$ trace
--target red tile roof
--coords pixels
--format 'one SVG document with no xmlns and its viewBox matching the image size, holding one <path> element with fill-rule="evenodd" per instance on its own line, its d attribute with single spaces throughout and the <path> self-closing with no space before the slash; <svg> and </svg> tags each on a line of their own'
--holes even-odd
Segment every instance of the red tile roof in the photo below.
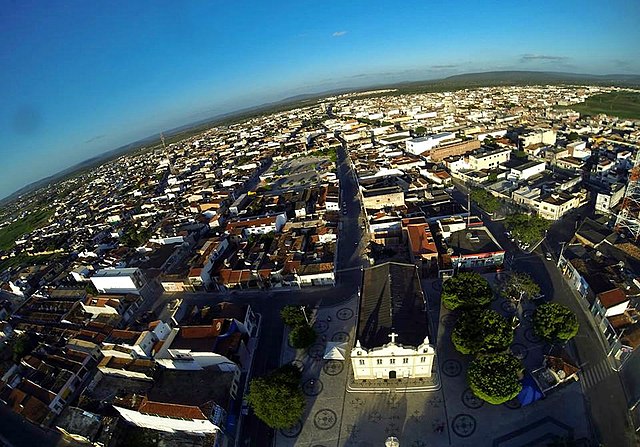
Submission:
<svg viewBox="0 0 640 447">
<path fill-rule="evenodd" d="M 149 401 L 145 399 L 138 409 L 139 412 L 145 414 L 159 415 L 171 418 L 195 419 L 202 420 L 206 420 L 207 418 L 198 407 Z"/>
<path fill-rule="evenodd" d="M 615 288 L 615 289 L 605 292 L 598 294 L 597 296 L 601 303 L 605 308 L 610 308 L 617 305 L 622 303 L 628 300 L 625 293 L 619 288 Z"/>
</svg>

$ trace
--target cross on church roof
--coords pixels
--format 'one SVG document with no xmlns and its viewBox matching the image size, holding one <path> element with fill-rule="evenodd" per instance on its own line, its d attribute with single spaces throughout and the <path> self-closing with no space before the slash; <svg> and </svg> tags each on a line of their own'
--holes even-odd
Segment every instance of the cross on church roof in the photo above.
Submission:
<svg viewBox="0 0 640 447">
<path fill-rule="evenodd" d="M 398 335 L 397 333 L 393 332 L 392 332 L 388 335 L 391 339 L 391 343 L 395 343 L 395 339 Z"/>
</svg>

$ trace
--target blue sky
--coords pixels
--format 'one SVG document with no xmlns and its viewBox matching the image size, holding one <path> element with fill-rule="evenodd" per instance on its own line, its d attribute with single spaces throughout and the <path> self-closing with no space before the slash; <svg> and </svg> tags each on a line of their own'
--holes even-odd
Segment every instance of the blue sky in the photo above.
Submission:
<svg viewBox="0 0 640 447">
<path fill-rule="evenodd" d="M 0 0 L 0 152 L 6 169 L 0 179 L 0 198 L 20 187 L 110 149 L 165 130 L 225 112 L 305 93 L 392 81 L 436 78 L 458 73 L 507 69 L 564 71 L 590 73 L 640 73 L 640 1 L 618 1 L 442 1 L 268 1 L 125 1 L 91 2 L 76 0 L 57 2 Z"/>
</svg>

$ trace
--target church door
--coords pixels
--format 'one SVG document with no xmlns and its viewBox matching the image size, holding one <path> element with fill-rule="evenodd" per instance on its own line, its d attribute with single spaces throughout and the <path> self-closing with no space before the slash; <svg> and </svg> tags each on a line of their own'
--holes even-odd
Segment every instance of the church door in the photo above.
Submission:
<svg viewBox="0 0 640 447">
<path fill-rule="evenodd" d="M 389 378 L 391 379 L 395 379 L 396 377 L 396 371 L 390 371 L 389 374 Z"/>
</svg>

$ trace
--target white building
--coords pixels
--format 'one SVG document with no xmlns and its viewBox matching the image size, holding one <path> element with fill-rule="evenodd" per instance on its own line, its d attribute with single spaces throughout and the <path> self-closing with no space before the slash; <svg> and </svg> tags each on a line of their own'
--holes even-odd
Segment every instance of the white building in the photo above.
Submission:
<svg viewBox="0 0 640 447">
<path fill-rule="evenodd" d="M 610 213 L 612 208 L 614 208 L 623 199 L 625 190 L 625 186 L 621 183 L 617 183 L 610 186 L 609 192 L 598 192 L 595 207 L 596 211 L 604 213 Z"/>
<path fill-rule="evenodd" d="M 506 162 L 510 159 L 511 151 L 510 149 L 494 149 L 496 150 L 491 150 L 469 154 L 468 161 L 470 168 L 474 170 L 493 169 L 497 168 L 501 164 Z"/>
<path fill-rule="evenodd" d="M 542 217 L 549 220 L 557 220 L 571 210 L 580 206 L 580 198 L 579 194 L 571 194 L 564 191 L 557 191 L 548 193 L 544 193 L 540 188 L 532 188 L 525 186 L 511 193 L 514 201 L 535 211 Z"/>
<path fill-rule="evenodd" d="M 355 346 L 351 352 L 351 360 L 355 380 L 418 378 L 423 377 L 431 377 L 435 358 L 435 348 L 429 341 L 426 308 L 426 302 L 415 265 L 389 262 L 364 270 L 360 301 L 360 307 Z"/>
<path fill-rule="evenodd" d="M 519 181 L 526 180 L 545 171 L 546 163 L 543 161 L 531 161 L 519 165 L 510 167 L 510 171 L 507 177 L 510 180 L 515 181 Z"/>
<path fill-rule="evenodd" d="M 591 150 L 586 147 L 586 142 L 582 141 L 575 141 L 567 145 L 567 149 L 570 156 L 584 160 L 591 156 Z"/>
<path fill-rule="evenodd" d="M 122 268 L 120 269 L 108 269 L 98 270 L 90 279 L 97 290 L 101 293 L 107 293 L 123 294 L 130 293 L 139 294 L 141 289 L 145 286 L 146 281 L 141 271 L 137 268 Z"/>
<path fill-rule="evenodd" d="M 406 151 L 415 155 L 418 155 L 435 147 L 442 143 L 444 141 L 455 139 L 455 134 L 450 132 L 444 132 L 440 133 L 416 138 L 406 141 Z"/>
<path fill-rule="evenodd" d="M 553 145 L 556 141 L 556 132 L 551 129 L 536 129 L 526 134 L 519 136 L 523 146 L 524 147 L 537 144 Z"/>
<path fill-rule="evenodd" d="M 137 410 L 114 406 L 116 410 L 125 421 L 138 427 L 173 433 L 178 432 L 182 432 L 198 434 L 214 434 L 220 432 L 220 427 L 213 423 L 214 417 L 214 413 L 207 418 L 200 408 L 193 406 L 189 406 L 147 401 L 145 400 Z"/>
</svg>

